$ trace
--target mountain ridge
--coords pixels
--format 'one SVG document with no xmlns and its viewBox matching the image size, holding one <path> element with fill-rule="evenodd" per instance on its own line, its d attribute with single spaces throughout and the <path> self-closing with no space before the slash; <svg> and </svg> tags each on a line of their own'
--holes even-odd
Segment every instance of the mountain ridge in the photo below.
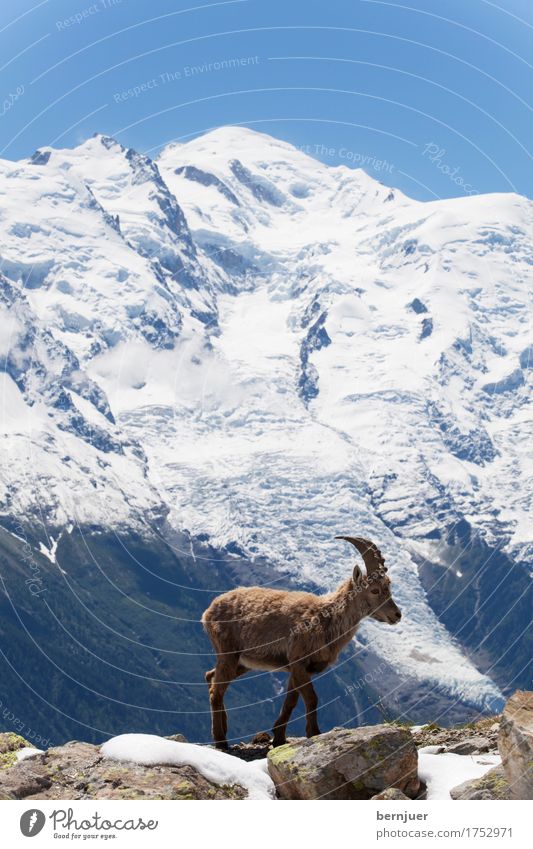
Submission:
<svg viewBox="0 0 533 849">
<path fill-rule="evenodd" d="M 507 678 L 482 610 L 492 610 L 495 587 L 514 587 L 501 612 L 518 603 L 516 622 L 504 626 L 507 650 L 527 625 L 528 570 L 532 549 L 527 528 L 529 466 L 522 447 L 530 429 L 527 413 L 531 381 L 528 285 L 531 274 L 531 202 L 510 193 L 422 203 L 381 185 L 359 169 L 326 166 L 286 144 L 250 130 L 224 128 L 182 145 L 167 145 L 153 161 L 100 134 L 72 150 L 41 149 L 30 160 L 0 164 L 0 196 L 3 202 L 0 295 L 7 333 L 2 334 L 5 445 L 13 462 L 3 465 L 0 502 L 6 528 L 16 515 L 35 522 L 46 548 L 66 524 L 121 533 L 165 526 L 246 563 L 267 563 L 282 580 L 329 589 L 351 568 L 332 538 L 353 529 L 377 539 L 388 561 L 406 623 L 400 642 L 372 622 L 364 626 L 354 648 L 383 662 L 382 688 L 398 711 L 409 689 L 439 688 L 468 709 L 497 710 L 512 679 L 527 674 L 515 663 Z M 465 634 L 461 613 L 474 585 L 482 631 Z M 467 568 L 472 551 L 477 573 Z"/>
</svg>

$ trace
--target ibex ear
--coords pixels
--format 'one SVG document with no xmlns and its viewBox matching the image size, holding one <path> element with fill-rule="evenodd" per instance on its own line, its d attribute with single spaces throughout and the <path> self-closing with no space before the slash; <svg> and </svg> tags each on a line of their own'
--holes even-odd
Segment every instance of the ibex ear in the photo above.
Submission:
<svg viewBox="0 0 533 849">
<path fill-rule="evenodd" d="M 356 564 L 353 571 L 352 580 L 354 584 L 354 585 L 358 586 L 362 581 L 363 577 L 362 572 L 359 566 Z"/>
</svg>

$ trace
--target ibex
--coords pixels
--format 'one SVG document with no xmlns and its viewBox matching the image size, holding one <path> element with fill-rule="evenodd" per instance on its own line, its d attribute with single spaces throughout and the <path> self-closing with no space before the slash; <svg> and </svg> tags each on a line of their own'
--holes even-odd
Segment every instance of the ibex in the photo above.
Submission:
<svg viewBox="0 0 533 849">
<path fill-rule="evenodd" d="M 289 673 L 286 696 L 280 713 L 273 726 L 273 746 L 279 746 L 286 742 L 287 725 L 300 695 L 305 703 L 307 738 L 320 734 L 317 719 L 318 698 L 311 682 L 312 676 L 323 671 L 335 662 L 340 652 L 353 638 L 361 621 L 369 615 L 377 621 L 395 624 L 401 620 L 401 612 L 391 597 L 390 582 L 381 552 L 371 541 L 360 537 L 339 536 L 335 538 L 349 541 L 361 553 L 366 567 L 366 577 L 356 563 L 352 576 L 331 593 L 320 597 L 309 592 L 276 590 L 256 587 L 238 588 L 216 597 L 203 615 L 202 622 L 216 652 L 216 666 L 205 675 L 208 683 L 212 718 L 212 734 L 217 748 L 227 748 L 227 716 L 224 705 L 224 694 L 230 682 L 250 670 L 285 671 Z"/>
</svg>

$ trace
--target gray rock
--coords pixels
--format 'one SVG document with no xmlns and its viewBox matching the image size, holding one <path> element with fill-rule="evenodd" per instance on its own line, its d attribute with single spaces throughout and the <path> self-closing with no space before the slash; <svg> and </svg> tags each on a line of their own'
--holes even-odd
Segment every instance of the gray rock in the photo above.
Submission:
<svg viewBox="0 0 533 849">
<path fill-rule="evenodd" d="M 276 785 L 279 796 L 284 799 L 368 799 L 388 788 L 397 788 L 413 799 L 417 794 L 420 784 L 417 774 L 417 750 L 410 734 L 406 729 L 388 725 L 378 725 L 353 729 L 339 728 L 310 739 L 298 739 L 268 752 L 268 771 Z"/>
<path fill-rule="evenodd" d="M 269 735 L 265 730 L 254 735 L 251 742 L 255 745 L 269 745 L 271 741 L 270 733 Z"/>
<path fill-rule="evenodd" d="M 512 798 L 510 787 L 505 774 L 504 768 L 500 765 L 490 770 L 479 778 L 467 781 L 453 788 L 450 792 L 451 798 L 455 800 L 504 800 Z"/>
<path fill-rule="evenodd" d="M 87 743 L 74 742 L 56 748 L 52 748 L 43 753 L 0 770 L 0 799 L 70 799 L 137 799 L 189 800 L 198 799 L 242 799 L 247 797 L 247 792 L 240 786 L 219 786 L 209 781 L 192 767 L 160 765 L 146 767 L 132 763 L 125 763 L 103 758 L 98 747 Z"/>
<path fill-rule="evenodd" d="M 405 795 L 402 791 L 397 788 L 388 788 L 371 797 L 372 800 L 384 800 L 393 801 L 391 800 L 406 801 L 404 800 L 410 801 L 409 797 Z"/>
<path fill-rule="evenodd" d="M 490 741 L 486 737 L 478 736 L 474 736 L 464 740 L 447 746 L 446 752 L 463 755 L 482 754 L 488 752 L 491 747 Z"/>
<path fill-rule="evenodd" d="M 489 751 L 496 751 L 499 723 L 499 717 L 483 717 L 475 722 L 447 728 L 441 728 L 434 723 L 415 730 L 411 729 L 412 734 L 418 747 L 436 747 L 441 746 L 446 751 L 456 751 L 451 747 L 474 739 L 483 738 L 482 748 L 487 741 Z"/>
<path fill-rule="evenodd" d="M 500 724 L 498 743 L 503 765 L 511 790 L 513 798 L 533 800 L 533 691 L 516 691 L 506 703 Z"/>
</svg>

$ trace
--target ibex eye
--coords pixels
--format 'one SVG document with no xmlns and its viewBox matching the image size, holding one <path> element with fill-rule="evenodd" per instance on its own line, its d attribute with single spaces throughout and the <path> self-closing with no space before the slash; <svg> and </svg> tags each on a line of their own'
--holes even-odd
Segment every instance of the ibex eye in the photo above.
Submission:
<svg viewBox="0 0 533 849">
<path fill-rule="evenodd" d="M 379 594 L 380 590 L 377 588 L 375 588 L 371 590 L 371 593 L 375 595 Z"/>
</svg>

